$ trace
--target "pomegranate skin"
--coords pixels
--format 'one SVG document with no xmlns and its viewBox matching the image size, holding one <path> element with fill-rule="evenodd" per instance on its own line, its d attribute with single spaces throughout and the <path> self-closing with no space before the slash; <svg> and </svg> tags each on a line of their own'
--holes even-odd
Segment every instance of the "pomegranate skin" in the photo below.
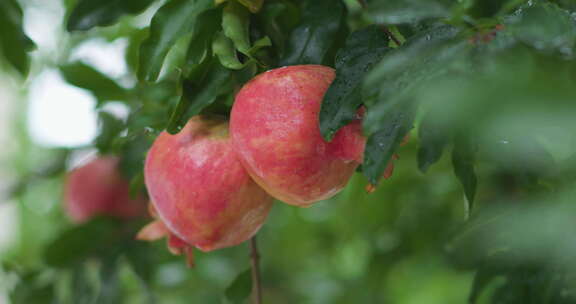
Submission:
<svg viewBox="0 0 576 304">
<path fill-rule="evenodd" d="M 155 212 L 170 232 L 187 243 L 203 251 L 208 251 L 236 245 L 252 237 L 265 221 L 272 205 L 272 198 L 252 180 L 238 159 L 228 137 L 228 124 L 224 121 L 195 115 L 179 134 L 173 135 L 164 132 L 156 139 L 147 155 L 145 166 L 145 180 Z"/>
<path fill-rule="evenodd" d="M 274 197 L 291 205 L 306 206 L 318 201 L 330 198 L 344 187 L 362 160 L 366 140 L 362 135 L 360 119 L 354 121 L 339 130 L 331 142 L 324 141 L 319 129 L 318 118 L 323 97 L 335 77 L 335 71 L 331 68 L 319 65 L 297 65 L 270 70 L 257 76 L 245 85 L 238 93 L 232 110 L 230 127 L 233 144 L 244 165 L 255 181 Z"/>
<path fill-rule="evenodd" d="M 98 157 L 79 167 L 72 170 L 67 176 L 64 188 L 64 208 L 69 217 L 75 222 L 79 223 L 84 222 L 97 215 L 106 215 L 126 219 L 145 215 L 146 205 L 146 201 L 143 196 L 131 197 L 129 191 L 129 182 L 122 177 L 118 169 L 119 158 L 107 156 L 105 157 Z"/>
</svg>

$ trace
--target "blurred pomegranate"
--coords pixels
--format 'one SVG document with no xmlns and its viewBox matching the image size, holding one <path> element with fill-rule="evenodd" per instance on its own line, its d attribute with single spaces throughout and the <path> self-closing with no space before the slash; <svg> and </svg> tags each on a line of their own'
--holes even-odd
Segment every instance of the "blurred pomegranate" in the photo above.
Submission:
<svg viewBox="0 0 576 304">
<path fill-rule="evenodd" d="M 118 169 L 119 158 L 108 156 L 94 158 L 87 163 L 70 171 L 67 176 L 65 183 L 64 195 L 65 211 L 74 222 L 83 222 L 97 215 L 105 215 L 123 218 L 128 218 L 140 216 L 145 214 L 145 204 L 146 200 L 143 196 L 131 197 L 129 191 L 129 182 L 122 177 Z"/>
</svg>

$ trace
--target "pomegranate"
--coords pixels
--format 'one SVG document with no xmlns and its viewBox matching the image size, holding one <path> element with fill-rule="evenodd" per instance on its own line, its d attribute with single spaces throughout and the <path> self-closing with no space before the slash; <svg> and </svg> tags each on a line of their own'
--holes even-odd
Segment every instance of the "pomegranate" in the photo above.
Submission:
<svg viewBox="0 0 576 304">
<path fill-rule="evenodd" d="M 74 222 L 83 222 L 97 215 L 107 215 L 122 218 L 129 218 L 144 215 L 145 209 L 145 200 L 143 196 L 132 198 L 129 192 L 129 183 L 121 175 L 118 169 L 119 158 L 108 156 L 106 157 L 98 157 L 79 167 L 74 169 L 68 174 L 65 182 L 64 195 L 65 211 Z"/>
<path fill-rule="evenodd" d="M 256 182 L 274 197 L 291 205 L 306 206 L 318 201 L 330 198 L 344 187 L 362 160 L 366 140 L 362 135 L 360 117 L 338 131 L 331 142 L 326 142 L 320 134 L 318 117 L 322 100 L 335 75 L 333 68 L 319 65 L 299 65 L 274 69 L 258 75 L 244 86 L 237 95 L 232 109 L 230 129 L 233 144 L 243 164 Z"/>
<path fill-rule="evenodd" d="M 173 135 L 164 132 L 156 139 L 147 155 L 145 166 L 145 181 L 152 203 L 153 214 L 159 219 L 143 229 L 138 237 L 151 240 L 166 235 L 170 236 L 171 248 L 180 253 L 184 249 L 189 254 L 191 249 L 183 245 L 193 246 L 203 251 L 208 251 L 236 245 L 252 237 L 263 224 L 272 206 L 272 198 L 252 180 L 241 164 L 230 142 L 228 134 L 228 123 L 220 119 L 203 116 L 195 116 L 186 125 L 180 133 Z"/>
</svg>

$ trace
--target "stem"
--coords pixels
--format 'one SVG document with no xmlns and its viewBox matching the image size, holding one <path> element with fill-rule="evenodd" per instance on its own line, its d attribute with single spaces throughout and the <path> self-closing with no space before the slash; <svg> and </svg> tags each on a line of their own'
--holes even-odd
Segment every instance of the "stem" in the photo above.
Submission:
<svg viewBox="0 0 576 304">
<path fill-rule="evenodd" d="M 261 284 L 260 269 L 259 264 L 260 256 L 257 245 L 257 240 L 255 235 L 250 241 L 250 255 L 252 271 L 252 275 L 253 289 L 252 291 L 253 295 L 253 304 L 262 304 L 262 291 Z"/>
<path fill-rule="evenodd" d="M 398 47 L 402 45 L 401 44 L 400 40 L 396 37 L 395 36 L 386 26 L 382 26 L 383 31 L 390 37 Z"/>
<path fill-rule="evenodd" d="M 386 26 L 382 25 L 381 27 L 384 32 L 388 35 L 390 39 L 392 39 L 397 46 L 400 46 L 401 44 L 400 40 L 396 37 L 395 36 Z M 366 9 L 367 8 L 367 4 L 366 0 L 358 0 L 358 2 L 362 8 L 362 9 Z"/>
</svg>

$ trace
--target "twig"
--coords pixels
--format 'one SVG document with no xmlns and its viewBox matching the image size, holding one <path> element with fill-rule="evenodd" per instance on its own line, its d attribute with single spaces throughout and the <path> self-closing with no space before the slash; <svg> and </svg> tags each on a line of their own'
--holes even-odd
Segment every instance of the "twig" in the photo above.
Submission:
<svg viewBox="0 0 576 304">
<path fill-rule="evenodd" d="M 397 46 L 400 46 L 401 44 L 400 40 L 385 26 L 383 24 L 381 27 L 384 32 L 388 35 L 390 39 L 392 39 Z M 366 9 L 367 8 L 367 4 L 366 0 L 358 0 L 358 2 L 362 8 L 362 9 Z"/>
<path fill-rule="evenodd" d="M 401 44 L 400 40 L 396 37 L 395 36 L 386 26 L 382 26 L 382 30 L 391 38 L 398 47 L 402 45 Z"/>
<path fill-rule="evenodd" d="M 250 241 L 250 254 L 252 273 L 253 291 L 252 289 L 253 297 L 253 304 L 262 304 L 262 293 L 260 271 L 259 263 L 260 257 L 258 250 L 256 236 L 253 236 Z"/>
</svg>

